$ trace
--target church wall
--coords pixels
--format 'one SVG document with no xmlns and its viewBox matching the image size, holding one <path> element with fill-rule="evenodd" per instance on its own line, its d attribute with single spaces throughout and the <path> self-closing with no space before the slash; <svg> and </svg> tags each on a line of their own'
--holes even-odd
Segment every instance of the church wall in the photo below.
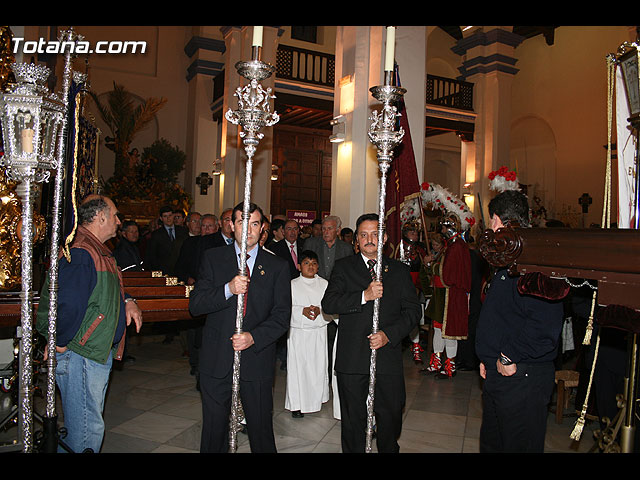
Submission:
<svg viewBox="0 0 640 480">
<path fill-rule="evenodd" d="M 92 55 L 89 60 L 90 74 L 89 80 L 93 92 L 99 95 L 111 90 L 114 82 L 122 85 L 133 94 L 141 99 L 152 97 L 164 97 L 169 100 L 157 115 L 157 121 L 152 123 L 135 137 L 132 146 L 141 151 L 160 138 L 164 138 L 182 150 L 187 152 L 187 121 L 188 87 L 186 72 L 189 60 L 183 49 L 189 36 L 190 27 L 174 26 L 74 26 L 74 30 L 92 44 L 101 40 L 142 40 L 147 42 L 147 50 L 145 54 L 114 54 Z M 99 154 L 99 173 L 106 180 L 113 174 L 114 162 L 114 153 L 102 145 Z M 102 138 L 112 134 L 96 113 L 90 100 L 87 104 L 89 111 L 94 112 L 97 124 L 102 129 Z M 78 57 L 74 62 L 74 69 L 84 72 L 84 58 Z M 184 173 L 179 176 L 179 182 L 184 184 Z"/>
<path fill-rule="evenodd" d="M 631 40 L 629 26 L 560 26 L 555 31 L 554 45 L 548 46 L 541 35 L 527 40 L 516 48 L 518 72 L 515 76 L 512 90 L 511 153 L 508 165 L 512 168 L 518 167 L 525 183 L 539 186 L 544 195 L 545 205 L 549 215 L 571 223 L 575 227 L 582 226 L 582 214 L 578 199 L 584 193 L 589 193 L 593 202 L 584 220 L 587 227 L 592 223 L 600 224 L 602 215 L 607 136 L 607 78 L 606 55 L 615 52 L 621 43 Z M 616 182 L 613 178 L 612 221 L 616 221 Z M 615 160 L 611 168 L 615 176 Z"/>
</svg>

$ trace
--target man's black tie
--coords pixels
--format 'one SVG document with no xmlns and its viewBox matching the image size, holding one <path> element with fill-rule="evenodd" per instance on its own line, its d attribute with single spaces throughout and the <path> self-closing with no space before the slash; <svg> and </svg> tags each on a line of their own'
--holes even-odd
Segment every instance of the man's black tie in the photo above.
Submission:
<svg viewBox="0 0 640 480">
<path fill-rule="evenodd" d="M 371 276 L 372 280 L 376 280 L 376 272 L 375 270 L 376 260 L 369 259 L 368 262 L 369 272 Z"/>
<path fill-rule="evenodd" d="M 248 300 L 248 288 L 247 291 L 244 295 L 243 313 L 243 317 L 246 313 L 247 306 Z M 248 265 L 248 261 L 250 257 L 249 253 L 246 257 L 247 258 L 247 262 L 245 266 L 246 268 L 246 275 L 249 280 L 251 275 L 250 273 L 250 269 Z M 238 253 L 239 259 L 241 254 L 239 254 Z"/>
</svg>

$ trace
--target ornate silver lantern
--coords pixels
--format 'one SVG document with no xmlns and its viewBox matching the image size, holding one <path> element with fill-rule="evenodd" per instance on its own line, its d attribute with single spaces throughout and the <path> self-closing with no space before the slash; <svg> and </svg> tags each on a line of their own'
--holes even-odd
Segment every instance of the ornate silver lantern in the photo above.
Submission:
<svg viewBox="0 0 640 480">
<path fill-rule="evenodd" d="M 49 92 L 45 84 L 50 74 L 50 69 L 39 64 L 13 63 L 12 67 L 16 80 L 0 98 L 1 117 L 4 146 L 4 156 L 0 158 L 0 166 L 5 167 L 9 179 L 20 183 L 30 179 L 36 182 L 48 181 L 51 171 L 57 167 L 56 151 L 58 135 L 60 131 L 64 114 L 64 105 L 57 95 Z"/>
<path fill-rule="evenodd" d="M 25 452 L 31 452 L 33 436 L 31 387 L 32 383 L 32 322 L 33 313 L 32 296 L 33 200 L 35 183 L 48 181 L 52 170 L 57 169 L 59 161 L 56 150 L 65 115 L 65 105 L 56 94 L 50 93 L 45 85 L 50 73 L 50 68 L 35 64 L 11 64 L 16 80 L 0 97 L 0 120 L 2 125 L 4 153 L 0 160 L 0 167 L 5 169 L 7 178 L 17 183 L 16 192 L 22 201 L 22 265 L 21 324 L 16 335 L 20 338 L 19 391 L 19 422 L 21 443 Z"/>
</svg>

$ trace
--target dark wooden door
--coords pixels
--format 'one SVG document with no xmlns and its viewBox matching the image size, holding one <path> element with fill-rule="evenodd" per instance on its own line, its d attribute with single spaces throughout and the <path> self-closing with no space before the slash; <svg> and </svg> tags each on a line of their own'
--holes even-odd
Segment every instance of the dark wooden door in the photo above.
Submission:
<svg viewBox="0 0 640 480">
<path fill-rule="evenodd" d="M 331 187 L 331 149 L 326 132 L 307 131 L 303 129 L 281 128 L 274 132 L 274 164 L 278 166 L 278 179 L 272 182 L 271 205 L 271 214 L 285 214 L 288 209 L 316 211 L 316 218 L 320 218 L 322 212 L 330 211 Z"/>
</svg>

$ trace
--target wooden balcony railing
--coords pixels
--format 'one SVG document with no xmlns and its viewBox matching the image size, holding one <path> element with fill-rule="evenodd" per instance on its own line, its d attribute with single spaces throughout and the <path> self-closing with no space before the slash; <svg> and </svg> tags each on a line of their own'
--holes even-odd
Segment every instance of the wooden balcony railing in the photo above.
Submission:
<svg viewBox="0 0 640 480">
<path fill-rule="evenodd" d="M 320 52 L 302 49 L 284 45 L 278 46 L 276 61 L 276 74 L 277 78 L 293 80 L 316 85 L 327 86 L 333 89 L 335 74 L 335 56 Z M 214 78 L 213 93 L 213 102 L 224 94 L 224 69 Z"/>
<path fill-rule="evenodd" d="M 335 67 L 335 56 L 330 54 L 283 45 L 279 45 L 277 51 L 276 74 L 278 78 L 299 81 L 319 85 L 334 87 Z"/>
<path fill-rule="evenodd" d="M 428 104 L 447 107 L 464 110 L 473 110 L 473 84 L 471 83 L 427 74 L 426 97 L 426 103 Z"/>
</svg>

